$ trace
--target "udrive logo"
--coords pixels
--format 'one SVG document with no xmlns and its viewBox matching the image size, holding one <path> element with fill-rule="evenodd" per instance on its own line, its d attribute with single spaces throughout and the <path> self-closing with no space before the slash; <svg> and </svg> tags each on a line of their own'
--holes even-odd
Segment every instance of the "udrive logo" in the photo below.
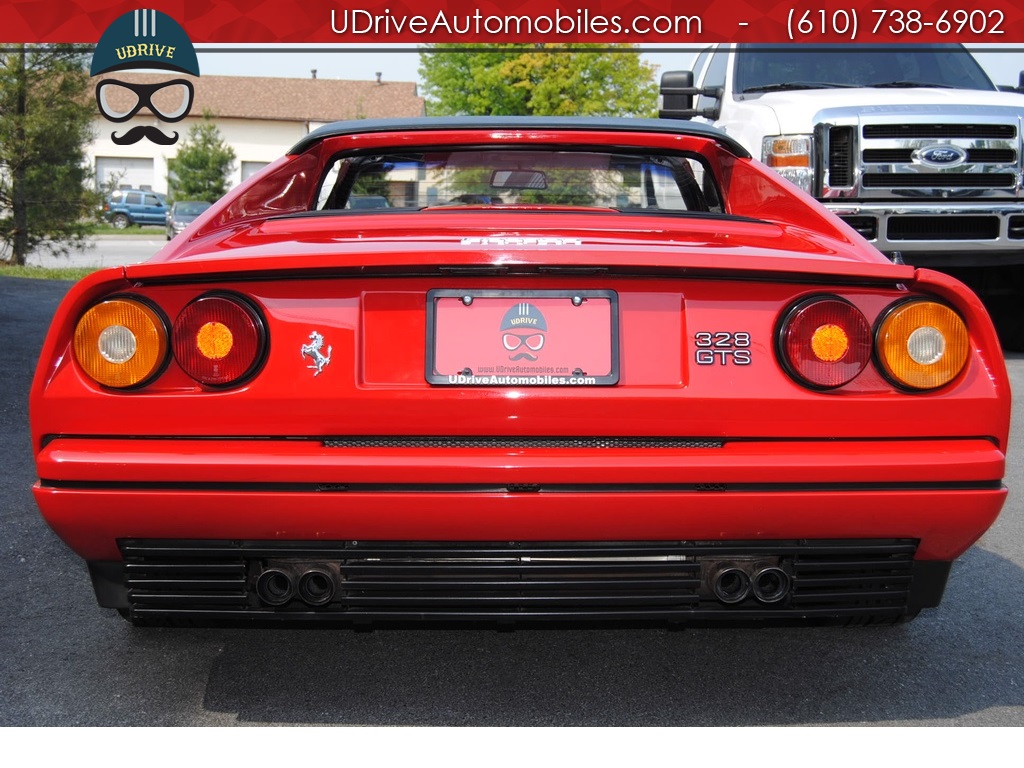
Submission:
<svg viewBox="0 0 1024 768">
<path fill-rule="evenodd" d="M 501 325 L 502 343 L 505 350 L 514 354 L 508 355 L 511 361 L 522 359 L 533 361 L 538 359 L 537 355 L 543 347 L 546 339 L 547 325 L 544 316 L 536 306 L 527 302 L 520 302 L 509 309 L 503 317 Z"/>
<path fill-rule="evenodd" d="M 90 72 L 91 76 L 134 69 L 157 69 L 199 76 L 198 59 L 193 45 L 180 25 L 170 16 L 155 10 L 137 10 L 122 15 L 105 30 L 95 49 Z M 96 84 L 96 97 L 100 112 L 107 119 L 116 123 L 127 122 L 145 107 L 165 123 L 178 122 L 186 117 L 193 103 L 194 89 L 191 81 L 181 78 L 154 83 L 132 83 L 112 78 L 105 78 Z M 179 137 L 179 133 L 168 134 L 153 125 L 133 126 L 122 135 L 113 132 L 110 139 L 118 145 L 133 144 L 145 138 L 161 145 L 175 144 Z"/>
</svg>

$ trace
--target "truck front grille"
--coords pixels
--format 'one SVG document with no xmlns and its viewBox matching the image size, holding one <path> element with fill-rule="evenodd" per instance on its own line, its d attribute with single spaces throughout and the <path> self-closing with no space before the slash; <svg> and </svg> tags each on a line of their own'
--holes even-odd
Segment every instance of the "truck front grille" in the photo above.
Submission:
<svg viewBox="0 0 1024 768">
<path fill-rule="evenodd" d="M 829 132 L 829 187 L 848 187 L 852 185 L 854 176 L 854 135 L 853 128 L 849 126 L 832 127 Z"/>
<path fill-rule="evenodd" d="M 928 241 L 944 240 L 948 241 L 969 240 L 993 240 L 999 237 L 1000 229 L 1000 219 L 994 216 L 902 216 L 890 217 L 887 232 L 889 240 Z"/>
<path fill-rule="evenodd" d="M 909 148 L 897 148 L 893 149 L 868 149 L 863 152 L 863 160 L 865 164 L 890 164 L 909 163 L 913 162 L 914 150 Z M 976 148 L 966 150 L 966 163 L 1012 164 L 1017 162 L 1017 154 L 1015 150 L 998 148 L 994 149 Z"/>
<path fill-rule="evenodd" d="M 863 126 L 862 136 L 866 139 L 953 139 L 957 138 L 976 139 L 1015 139 L 1017 135 L 1017 126 L 1006 124 L 876 124 Z"/>
<path fill-rule="evenodd" d="M 912 205 L 948 208 L 955 203 L 986 203 L 991 206 L 1019 202 L 1022 161 L 1017 117 L 1007 117 L 1005 122 L 967 122 L 819 125 L 814 133 L 823 144 L 819 160 L 823 166 L 817 177 L 817 194 L 827 202 L 862 200 L 866 202 L 898 201 Z M 941 235 L 929 239 L 905 232 L 895 238 L 905 241 L 923 239 L 937 240 L 962 238 Z M 1006 240 L 1004 214 L 1000 214 L 1001 237 Z M 867 210 L 843 212 L 847 215 L 868 215 Z M 885 227 L 879 230 L 880 241 L 886 241 Z M 976 221 L 966 227 L 978 226 Z"/>
<path fill-rule="evenodd" d="M 866 188 L 941 188 L 945 189 L 956 188 L 988 189 L 997 188 L 1014 188 L 1016 184 L 1016 175 L 1012 173 L 864 173 L 862 185 Z"/>
</svg>

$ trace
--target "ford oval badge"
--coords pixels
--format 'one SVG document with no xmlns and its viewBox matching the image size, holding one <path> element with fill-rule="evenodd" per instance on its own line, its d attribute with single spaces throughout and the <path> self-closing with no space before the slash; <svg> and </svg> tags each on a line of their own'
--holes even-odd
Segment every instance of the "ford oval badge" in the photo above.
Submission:
<svg viewBox="0 0 1024 768">
<path fill-rule="evenodd" d="M 914 151 L 913 157 L 915 161 L 928 166 L 939 168 L 950 168 L 961 164 L 967 159 L 967 153 L 963 149 L 950 145 L 934 145 Z"/>
</svg>

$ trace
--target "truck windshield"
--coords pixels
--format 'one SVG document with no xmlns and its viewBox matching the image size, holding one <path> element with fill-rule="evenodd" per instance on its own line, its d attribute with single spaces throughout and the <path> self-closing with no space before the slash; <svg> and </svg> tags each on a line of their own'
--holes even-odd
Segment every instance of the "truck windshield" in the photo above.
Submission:
<svg viewBox="0 0 1024 768">
<path fill-rule="evenodd" d="M 804 46 L 788 44 L 776 45 L 752 44 L 740 46 L 737 52 L 734 93 L 751 94 L 771 91 L 844 87 L 864 87 L 893 88 L 932 87 L 986 90 L 996 90 L 994 85 L 971 55 L 961 45 L 863 46 L 845 44 Z"/>
</svg>

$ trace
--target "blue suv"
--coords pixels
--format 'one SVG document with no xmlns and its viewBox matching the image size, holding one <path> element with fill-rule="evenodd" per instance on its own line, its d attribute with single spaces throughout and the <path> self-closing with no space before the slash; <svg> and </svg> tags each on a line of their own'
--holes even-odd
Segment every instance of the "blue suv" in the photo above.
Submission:
<svg viewBox="0 0 1024 768">
<path fill-rule="evenodd" d="M 124 229 L 129 226 L 142 225 L 165 225 L 168 208 L 166 197 L 161 194 L 146 190 L 132 189 L 119 189 L 112 192 L 104 207 L 104 215 L 116 229 Z"/>
</svg>

